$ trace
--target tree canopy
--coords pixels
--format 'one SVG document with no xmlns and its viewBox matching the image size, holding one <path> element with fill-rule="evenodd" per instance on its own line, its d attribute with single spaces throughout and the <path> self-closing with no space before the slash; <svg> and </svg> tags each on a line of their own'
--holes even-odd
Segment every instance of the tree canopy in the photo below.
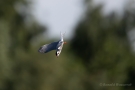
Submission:
<svg viewBox="0 0 135 90">
<path fill-rule="evenodd" d="M 130 43 L 129 43 L 127 35 L 128 21 L 129 14 L 125 9 L 125 12 L 121 18 L 115 13 L 111 13 L 111 14 L 105 17 L 102 13 L 102 5 L 93 7 L 91 1 L 87 0 L 86 5 L 88 7 L 85 14 L 85 18 L 80 21 L 74 30 L 74 34 L 71 40 L 67 40 L 67 45 L 64 45 L 62 52 L 59 58 L 55 58 L 55 51 L 50 52 L 46 54 L 39 54 L 37 51 L 41 45 L 52 41 L 54 40 L 45 40 L 40 38 L 44 37 L 42 33 L 46 33 L 46 26 L 43 26 L 36 22 L 29 11 L 30 6 L 31 2 L 24 0 L 1 0 L 0 3 L 0 90 L 135 90 L 135 84 L 134 75 L 135 77 L 134 55 L 131 51 Z M 118 83 L 121 84 L 129 84 L 129 86 L 104 86 L 104 84 L 108 84 L 113 85 Z M 134 25 L 134 22 L 131 23 Z"/>
</svg>

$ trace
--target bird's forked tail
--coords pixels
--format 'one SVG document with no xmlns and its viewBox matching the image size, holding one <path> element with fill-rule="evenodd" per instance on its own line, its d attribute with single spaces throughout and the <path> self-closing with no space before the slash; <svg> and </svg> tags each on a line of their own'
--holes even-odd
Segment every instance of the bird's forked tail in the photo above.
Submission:
<svg viewBox="0 0 135 90">
<path fill-rule="evenodd" d="M 60 32 L 61 36 L 61 40 L 63 41 L 63 36 L 64 36 L 66 32 L 62 33 L 63 32 Z"/>
</svg>

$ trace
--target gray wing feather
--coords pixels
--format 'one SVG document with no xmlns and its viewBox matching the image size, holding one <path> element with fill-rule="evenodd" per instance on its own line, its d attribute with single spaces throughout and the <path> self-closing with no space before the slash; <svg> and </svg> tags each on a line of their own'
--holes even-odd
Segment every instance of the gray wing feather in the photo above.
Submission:
<svg viewBox="0 0 135 90">
<path fill-rule="evenodd" d="M 56 50 L 57 46 L 59 42 L 52 42 L 54 43 L 46 44 L 44 45 L 39 48 L 38 52 L 42 53 L 46 53 L 52 50 Z"/>
</svg>

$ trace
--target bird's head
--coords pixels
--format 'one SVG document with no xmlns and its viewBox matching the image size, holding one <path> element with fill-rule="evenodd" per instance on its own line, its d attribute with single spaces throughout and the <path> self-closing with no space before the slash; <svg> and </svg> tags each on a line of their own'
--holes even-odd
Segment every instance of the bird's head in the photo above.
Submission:
<svg viewBox="0 0 135 90">
<path fill-rule="evenodd" d="M 56 51 L 56 56 L 59 57 L 60 53 L 59 51 Z"/>
</svg>

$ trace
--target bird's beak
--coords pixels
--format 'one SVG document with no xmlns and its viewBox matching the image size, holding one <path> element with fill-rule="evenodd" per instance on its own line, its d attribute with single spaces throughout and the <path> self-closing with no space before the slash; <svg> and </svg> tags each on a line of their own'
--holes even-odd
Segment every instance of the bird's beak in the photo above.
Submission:
<svg viewBox="0 0 135 90">
<path fill-rule="evenodd" d="M 67 42 L 64 42 L 65 45 Z"/>
</svg>

